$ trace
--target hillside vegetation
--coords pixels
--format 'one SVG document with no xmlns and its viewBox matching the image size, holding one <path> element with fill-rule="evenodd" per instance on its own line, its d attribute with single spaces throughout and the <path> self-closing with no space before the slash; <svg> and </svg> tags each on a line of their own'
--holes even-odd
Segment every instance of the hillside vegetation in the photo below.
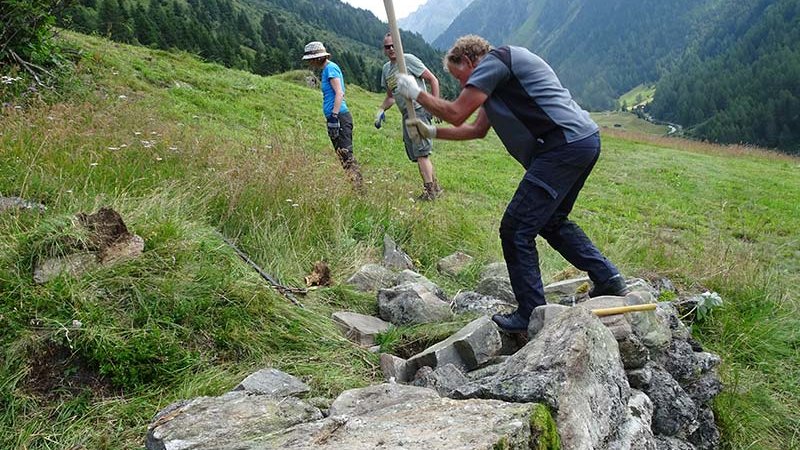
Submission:
<svg viewBox="0 0 800 450">
<path fill-rule="evenodd" d="M 416 166 L 405 159 L 397 109 L 387 111 L 387 127 L 374 130 L 371 115 L 384 96 L 348 86 L 348 104 L 355 117 L 355 150 L 367 182 L 366 194 L 358 195 L 350 188 L 325 135 L 318 88 L 306 87 L 302 71 L 264 77 L 198 61 L 194 56 L 120 44 L 67 32 L 64 37 L 83 52 L 73 79 L 57 104 L 5 105 L 0 122 L 0 196 L 16 196 L 46 204 L 47 211 L 2 211 L 0 219 L 0 449 L 141 449 L 148 422 L 157 411 L 175 400 L 224 393 L 253 371 L 269 365 L 303 378 L 317 396 L 332 397 L 343 390 L 382 381 L 377 356 L 343 339 L 329 317 L 336 310 L 376 313 L 376 298 L 349 290 L 342 282 L 362 264 L 380 261 L 384 233 L 390 234 L 415 261 L 420 272 L 439 283 L 450 295 L 474 287 L 481 265 L 502 259 L 497 231 L 500 217 L 523 172 L 493 134 L 480 142 L 436 142 L 433 160 L 446 195 L 433 203 L 412 202 L 421 187 Z M 574 218 L 627 276 L 670 278 L 682 296 L 709 290 L 718 292 L 726 303 L 694 326 L 695 337 L 724 360 L 721 372 L 726 388 L 714 405 L 726 449 L 787 449 L 800 447 L 799 298 L 800 159 L 741 147 L 722 147 L 623 131 L 604 127 L 604 151 L 574 211 Z M 143 258 L 74 278 L 63 276 L 44 285 L 33 284 L 32 265 L 39 257 L 59 251 L 76 212 L 93 212 L 105 204 L 120 212 L 130 230 L 146 240 Z M 333 271 L 334 285 L 301 296 L 302 309 L 271 289 L 221 239 L 230 238 L 264 269 L 284 283 L 300 287 L 316 260 L 325 260 Z M 461 322 L 399 330 L 393 348 L 422 348 L 461 327 Z M 459 249 L 476 257 L 474 269 L 455 280 L 438 275 L 435 262 Z M 552 250 L 544 244 L 539 248 L 546 283 L 575 272 Z"/>
<path fill-rule="evenodd" d="M 268 75 L 307 67 L 301 60 L 304 45 L 311 41 L 322 41 L 347 76 L 348 82 L 376 92 L 380 90 L 380 70 L 386 61 L 381 45 L 388 26 L 366 10 L 355 8 L 338 0 L 166 0 L 77 0 L 69 5 L 60 17 L 59 26 L 89 34 L 95 33 L 118 42 L 136 44 L 154 48 L 186 50 L 212 62 L 262 75 Z M 416 54 L 442 79 L 442 93 L 450 95 L 456 94 L 457 83 L 444 79 L 440 54 L 415 33 L 402 32 L 404 51 Z"/>
<path fill-rule="evenodd" d="M 791 153 L 800 154 L 800 47 L 800 3 L 792 0 L 754 2 L 748 9 L 732 1 L 721 10 L 721 17 L 730 17 L 728 26 L 711 28 L 707 36 L 691 48 L 679 67 L 659 82 L 652 108 L 653 114 L 670 121 L 682 123 L 697 137 L 723 143 L 748 142 L 763 146 L 784 149 Z"/>
<path fill-rule="evenodd" d="M 641 84 L 657 86 L 650 112 L 657 119 L 680 124 L 693 137 L 720 143 L 744 143 L 777 149 L 789 153 L 800 153 L 800 54 L 800 4 L 795 0 L 756 0 L 738 1 L 716 0 L 613 0 L 598 2 L 583 0 L 474 0 L 433 43 L 438 48 L 448 48 L 457 37 L 466 34 L 480 34 L 496 45 L 521 45 L 545 57 L 582 106 L 594 110 L 608 110 L 620 106 L 616 99 Z"/>
</svg>

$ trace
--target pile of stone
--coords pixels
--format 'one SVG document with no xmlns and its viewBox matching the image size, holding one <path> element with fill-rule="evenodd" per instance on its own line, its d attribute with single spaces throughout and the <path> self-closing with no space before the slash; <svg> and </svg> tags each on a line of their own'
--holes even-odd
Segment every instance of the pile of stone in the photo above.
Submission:
<svg viewBox="0 0 800 450">
<path fill-rule="evenodd" d="M 592 309 L 654 303 L 660 291 L 642 280 L 628 280 L 633 292 L 625 297 L 586 297 L 586 279 L 567 280 L 547 286 L 549 304 L 535 310 L 525 339 L 501 332 L 489 316 L 515 307 L 507 272 L 502 264 L 487 265 L 475 290 L 458 293 L 451 301 L 437 285 L 413 270 L 411 260 L 387 237 L 383 265 L 365 265 L 347 281 L 357 289 L 376 293 L 380 318 L 343 311 L 333 315 L 345 335 L 359 345 L 374 346 L 376 336 L 390 327 L 450 320 L 456 314 L 480 314 L 452 336 L 407 359 L 382 353 L 380 364 L 387 381 L 383 384 L 344 392 L 333 401 L 302 398 L 307 389 L 289 376 L 268 369 L 273 384 L 245 380 L 240 387 L 219 397 L 204 397 L 170 406 L 158 414 L 149 428 L 147 449 L 235 448 L 240 449 L 363 449 L 386 448 L 429 449 L 555 448 L 568 449 L 717 449 L 719 437 L 710 403 L 722 388 L 716 369 L 721 359 L 703 350 L 692 338 L 671 302 L 658 303 L 654 310 L 598 318 Z M 455 276 L 473 261 L 458 253 L 442 260 L 438 266 L 440 272 Z"/>
</svg>

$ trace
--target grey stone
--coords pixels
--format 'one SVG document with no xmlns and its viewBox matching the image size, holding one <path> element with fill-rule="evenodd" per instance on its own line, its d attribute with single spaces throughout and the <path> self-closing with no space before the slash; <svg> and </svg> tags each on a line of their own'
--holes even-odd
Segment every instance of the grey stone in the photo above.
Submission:
<svg viewBox="0 0 800 450">
<path fill-rule="evenodd" d="M 691 345 L 686 341 L 678 340 L 673 340 L 667 348 L 653 354 L 653 360 L 660 364 L 675 380 L 682 384 L 687 383 L 699 377 L 700 373 L 695 357 L 695 353 L 692 349 Z"/>
<path fill-rule="evenodd" d="M 452 314 L 449 304 L 442 300 L 422 284 L 405 284 L 392 288 L 379 290 L 378 297 L 379 314 L 381 318 L 395 325 L 406 325 L 446 321 L 452 319 Z"/>
<path fill-rule="evenodd" d="M 463 291 L 456 294 L 453 300 L 453 309 L 456 314 L 474 313 L 492 316 L 490 315 L 501 313 L 508 313 L 516 309 L 515 305 L 510 304 L 496 298 L 471 291 Z"/>
<path fill-rule="evenodd" d="M 656 444 L 658 450 L 697 450 L 695 446 L 690 443 L 675 437 L 669 436 L 664 436 L 656 435 Z"/>
<path fill-rule="evenodd" d="M 396 274 L 383 266 L 375 264 L 367 264 L 362 267 L 345 282 L 358 290 L 364 292 L 375 292 L 380 289 L 390 287 L 396 285 Z"/>
<path fill-rule="evenodd" d="M 651 429 L 653 406 L 649 398 L 643 393 L 639 391 L 633 390 L 628 403 L 628 412 L 625 421 L 618 431 L 617 438 L 610 442 L 607 448 L 609 450 L 657 450 L 656 441 Z"/>
<path fill-rule="evenodd" d="M 687 393 L 697 405 L 703 405 L 708 403 L 722 391 L 723 385 L 716 372 L 712 371 L 703 375 L 702 377 L 688 384 L 684 388 Z"/>
<path fill-rule="evenodd" d="M 676 308 L 671 302 L 661 302 L 657 304 L 656 314 L 660 320 L 664 321 L 670 329 L 672 334 L 672 339 L 687 341 L 691 336 L 691 332 L 681 320 Z"/>
<path fill-rule="evenodd" d="M 449 396 L 457 389 L 468 383 L 468 380 L 462 372 L 453 364 L 447 364 L 434 370 L 414 380 L 413 385 L 433 389 L 440 395 L 445 397 Z"/>
<path fill-rule="evenodd" d="M 506 403 L 494 400 L 471 400 L 459 401 L 440 397 L 434 390 L 410 386 L 384 384 L 345 392 L 331 405 L 331 415 L 326 419 L 299 425 L 280 433 L 275 433 L 238 448 L 253 450 L 259 449 L 318 450 L 373 450 L 377 448 L 396 449 L 462 450 L 497 448 L 501 445 L 510 450 L 526 450 L 537 445 L 531 434 L 530 423 L 534 405 Z"/>
<path fill-rule="evenodd" d="M 627 313 L 604 316 L 599 318 L 602 323 L 611 331 L 617 341 L 625 340 L 633 333 L 632 328 L 627 318 L 628 314 L 639 314 L 637 313 Z M 618 307 L 627 306 L 625 297 L 611 296 L 600 296 L 588 300 L 577 307 L 585 308 L 589 310 L 612 308 Z"/>
<path fill-rule="evenodd" d="M 675 379 L 672 378 L 668 372 L 656 364 L 649 362 L 648 367 L 652 372 L 651 382 L 641 390 L 653 401 L 654 411 L 652 429 L 657 434 L 668 436 L 674 436 L 680 433 L 691 433 L 695 430 L 698 411 L 696 405 Z"/>
<path fill-rule="evenodd" d="M 137 235 L 128 234 L 123 236 L 119 239 L 102 250 L 98 256 L 102 265 L 107 267 L 111 265 L 138 258 L 143 254 L 145 244 L 143 238 Z"/>
<path fill-rule="evenodd" d="M 16 209 L 21 210 L 35 210 L 40 212 L 44 212 L 47 208 L 42 204 L 29 201 L 23 199 L 18 197 L 0 197 L 0 212 L 8 210 Z"/>
<path fill-rule="evenodd" d="M 527 333 L 529 338 L 531 339 L 550 322 L 571 308 L 567 306 L 554 304 L 548 304 L 534 308 L 534 309 L 531 315 Z"/>
<path fill-rule="evenodd" d="M 496 298 L 508 304 L 517 305 L 517 302 L 509 279 L 500 277 L 488 277 L 480 280 L 475 289 L 478 293 Z"/>
<path fill-rule="evenodd" d="M 427 365 L 435 369 L 450 363 L 466 372 L 479 367 L 502 352 L 504 347 L 503 340 L 499 329 L 489 317 L 483 316 L 468 324 L 449 338 L 430 347 L 419 354 L 409 358 L 408 363 L 412 371 Z"/>
<path fill-rule="evenodd" d="M 644 390 L 648 388 L 652 380 L 652 367 L 645 366 L 639 369 L 627 370 L 626 372 L 629 383 L 631 387 L 635 389 Z"/>
<path fill-rule="evenodd" d="M 216 397 L 200 397 L 173 408 L 167 413 L 158 415 L 148 428 L 146 446 L 147 450 L 196 450 L 214 448 L 235 448 L 239 444 L 257 437 L 280 431 L 297 424 L 322 419 L 320 410 L 292 397 L 279 399 L 263 395 L 253 395 L 243 391 L 235 391 Z"/>
<path fill-rule="evenodd" d="M 494 262 L 496 263 L 491 263 L 485 266 L 480 275 L 480 279 L 489 278 L 495 278 L 493 277 L 509 279 L 509 273 L 505 262 Z"/>
<path fill-rule="evenodd" d="M 346 338 L 362 346 L 369 347 L 374 345 L 377 335 L 388 330 L 391 324 L 376 317 L 361 314 L 352 312 L 337 312 L 332 315 L 333 322 L 343 331 Z"/>
<path fill-rule="evenodd" d="M 34 270 L 33 278 L 35 283 L 42 284 L 56 278 L 62 274 L 73 277 L 78 277 L 87 272 L 96 269 L 100 265 L 95 254 L 86 252 L 80 252 L 61 257 L 50 258 L 38 264 Z"/>
<path fill-rule="evenodd" d="M 544 289 L 546 301 L 554 303 L 565 304 L 564 299 L 566 298 L 570 299 L 568 304 L 574 304 L 576 299 L 578 289 L 585 285 L 589 286 L 592 283 L 588 277 L 580 277 L 551 283 L 545 286 Z"/>
<path fill-rule="evenodd" d="M 641 312 L 629 315 L 629 319 L 634 333 L 646 347 L 656 349 L 662 349 L 668 346 L 672 338 L 672 332 L 670 328 L 670 320 L 664 320 L 664 316 L 659 314 L 657 305 L 656 311 Z M 626 296 L 626 303 L 630 305 L 649 304 L 655 301 L 651 294 L 641 291 L 632 292 Z"/>
<path fill-rule="evenodd" d="M 264 395 L 278 399 L 290 396 L 300 396 L 309 393 L 310 389 L 307 385 L 297 378 L 279 370 L 272 368 L 267 368 L 258 371 L 245 378 L 238 386 L 234 388 L 234 391 L 243 391 L 253 394 Z"/>
<path fill-rule="evenodd" d="M 644 367 L 650 358 L 650 353 L 647 347 L 640 341 L 636 335 L 632 334 L 622 340 L 618 340 L 620 355 L 622 359 L 624 368 L 628 370 L 638 369 Z"/>
<path fill-rule="evenodd" d="M 440 259 L 437 263 L 437 270 L 441 273 L 454 277 L 459 275 L 461 273 L 471 264 L 474 259 L 473 257 L 465 253 L 459 251 Z"/>
<path fill-rule="evenodd" d="M 611 333 L 594 315 L 582 308 L 571 308 L 543 328 L 528 344 L 508 359 L 494 376 L 469 384 L 455 392 L 456 397 L 493 398 L 517 402 L 543 402 L 557 412 L 556 421 L 563 449 L 601 448 L 624 423 L 630 391 L 620 358 L 616 341 Z"/>
<path fill-rule="evenodd" d="M 406 284 L 420 284 L 433 293 L 443 301 L 447 302 L 448 300 L 446 293 L 436 284 L 426 277 L 412 270 L 406 269 L 397 274 L 395 286 L 400 286 Z"/>
<path fill-rule="evenodd" d="M 409 367 L 406 360 L 391 354 L 384 353 L 380 355 L 380 365 L 382 373 L 387 381 L 408 382 L 412 380 L 414 373 Z"/>
<path fill-rule="evenodd" d="M 465 374 L 470 381 L 477 381 L 494 375 L 502 369 L 502 365 L 511 357 L 507 355 L 499 355 L 489 360 L 485 365 L 480 368 L 470 371 Z"/>
<path fill-rule="evenodd" d="M 710 406 L 701 407 L 698 417 L 698 428 L 690 435 L 688 440 L 699 450 L 715 450 L 719 448 L 721 441 L 721 437 L 718 429 L 716 425 L 713 411 Z"/>
<path fill-rule="evenodd" d="M 403 250 L 399 248 L 397 244 L 389 235 L 385 235 L 384 238 L 383 265 L 392 270 L 414 269 L 414 265 L 412 259 Z"/>
</svg>

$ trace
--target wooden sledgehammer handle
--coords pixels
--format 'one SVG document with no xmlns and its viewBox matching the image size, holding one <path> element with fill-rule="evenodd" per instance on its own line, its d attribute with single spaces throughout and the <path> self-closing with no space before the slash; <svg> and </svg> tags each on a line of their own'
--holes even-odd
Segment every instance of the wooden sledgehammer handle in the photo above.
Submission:
<svg viewBox="0 0 800 450">
<path fill-rule="evenodd" d="M 388 22 L 392 38 L 395 51 L 397 56 L 396 61 L 399 73 L 403 74 L 407 74 L 407 70 L 404 58 L 404 52 L 398 25 L 397 24 L 395 13 L 392 0 L 384 0 L 385 10 L 386 8 Z M 407 118 L 412 120 L 416 118 L 414 107 L 414 101 L 411 99 L 406 99 Z"/>
<path fill-rule="evenodd" d="M 621 314 L 631 312 L 635 312 L 655 310 L 657 305 L 655 304 L 644 304 L 640 305 L 634 305 L 618 307 L 595 309 L 591 310 L 596 316 L 601 317 L 605 316 Z"/>
</svg>

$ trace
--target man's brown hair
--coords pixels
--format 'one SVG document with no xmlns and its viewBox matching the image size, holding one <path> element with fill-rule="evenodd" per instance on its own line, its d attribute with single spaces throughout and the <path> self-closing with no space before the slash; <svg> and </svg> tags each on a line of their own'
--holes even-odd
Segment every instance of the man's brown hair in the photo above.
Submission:
<svg viewBox="0 0 800 450">
<path fill-rule="evenodd" d="M 457 39 L 451 48 L 445 55 L 444 60 L 445 70 L 447 67 L 447 63 L 459 64 L 462 63 L 464 58 L 469 59 L 472 63 L 476 63 L 479 59 L 486 55 L 492 48 L 489 42 L 481 36 L 475 35 L 466 35 Z"/>
</svg>

